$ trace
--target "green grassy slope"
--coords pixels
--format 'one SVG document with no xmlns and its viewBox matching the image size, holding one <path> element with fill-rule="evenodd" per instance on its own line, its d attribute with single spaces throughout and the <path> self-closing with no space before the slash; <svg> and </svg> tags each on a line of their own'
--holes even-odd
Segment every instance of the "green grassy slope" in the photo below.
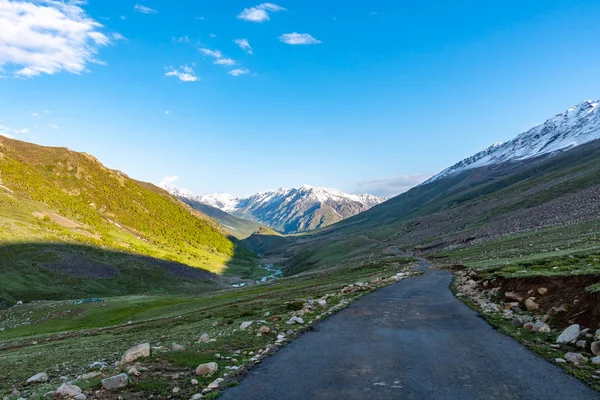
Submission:
<svg viewBox="0 0 600 400">
<path fill-rule="evenodd" d="M 353 241 L 362 243 L 354 248 L 397 245 L 403 250 L 429 253 L 497 239 L 506 235 L 534 231 L 554 226 L 600 220 L 600 207 L 595 200 L 600 192 L 600 140 L 555 156 L 471 170 L 417 187 L 361 214 L 316 232 L 277 243 L 265 251 L 275 254 L 284 254 L 290 258 L 288 266 L 292 272 L 330 265 L 329 259 L 337 262 L 348 254 L 348 249 L 335 243 Z M 261 238 L 253 237 L 249 244 L 256 247 Z"/>
<path fill-rule="evenodd" d="M 215 221 L 185 205 L 164 191 L 152 185 L 134 181 L 121 172 L 108 169 L 91 156 L 62 148 L 50 148 L 0 137 L 0 255 L 4 261 L 0 270 L 0 282 L 14 282 L 15 266 L 24 264 L 31 269 L 39 268 L 46 261 L 42 255 L 31 252 L 19 256 L 6 250 L 17 244 L 64 243 L 83 246 L 77 247 L 79 257 L 97 259 L 95 248 L 108 252 L 122 265 L 127 253 L 180 263 L 218 273 L 222 272 L 229 266 L 255 265 L 252 254 L 227 234 Z M 67 258 L 73 253 L 67 246 L 52 250 L 50 259 L 60 263 L 62 258 Z M 48 275 L 46 271 L 41 273 L 55 285 L 65 285 L 65 273 Z M 14 296 L 28 297 L 29 293 L 15 292 Z M 158 278 L 152 287 L 159 288 L 162 282 Z M 20 272 L 25 275 L 31 272 L 24 269 Z"/>
</svg>

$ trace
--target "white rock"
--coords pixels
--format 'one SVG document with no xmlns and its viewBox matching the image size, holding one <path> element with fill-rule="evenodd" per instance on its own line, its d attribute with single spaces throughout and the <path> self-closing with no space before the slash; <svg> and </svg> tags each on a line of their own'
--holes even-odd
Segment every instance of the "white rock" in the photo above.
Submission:
<svg viewBox="0 0 600 400">
<path fill-rule="evenodd" d="M 195 394 L 189 399 L 192 400 L 199 400 L 203 398 L 202 394 L 201 394 L 197 393 L 199 394 Z"/>
<path fill-rule="evenodd" d="M 104 389 L 108 390 L 112 390 L 122 388 L 127 386 L 129 379 L 127 374 L 123 373 L 118 375 L 101 380 L 101 383 Z"/>
<path fill-rule="evenodd" d="M 190 383 L 195 386 L 199 384 L 199 381 L 195 379 L 191 379 Z"/>
<path fill-rule="evenodd" d="M 88 398 L 83 394 L 84 393 L 80 394 L 74 397 L 74 400 L 85 400 Z"/>
<path fill-rule="evenodd" d="M 61 398 L 65 398 L 74 397 L 82 393 L 82 389 L 77 386 L 73 385 L 66 383 L 62 385 L 55 391 L 55 397 Z"/>
<path fill-rule="evenodd" d="M 560 363 L 566 363 L 567 361 L 565 359 L 561 358 L 557 358 L 556 357 L 555 362 Z"/>
<path fill-rule="evenodd" d="M 591 359 L 591 362 L 595 365 L 599 365 L 600 363 L 600 356 L 596 356 Z"/>
<path fill-rule="evenodd" d="M 588 358 L 579 353 L 568 352 L 565 356 L 566 361 L 576 364 L 587 364 L 588 360 Z"/>
<path fill-rule="evenodd" d="M 577 340 L 579 336 L 581 331 L 580 326 L 579 324 L 573 324 L 564 330 L 557 339 L 555 343 L 575 343 Z"/>
<path fill-rule="evenodd" d="M 196 375 L 207 377 L 211 376 L 218 371 L 218 364 L 215 362 L 211 362 L 207 363 L 201 364 L 195 370 Z"/>
<path fill-rule="evenodd" d="M 47 372 L 41 372 L 29 378 L 26 382 L 27 384 L 44 382 L 48 381 L 48 375 L 45 373 Z"/>
<path fill-rule="evenodd" d="M 223 378 L 218 378 L 206 387 L 208 388 L 206 389 L 215 390 L 213 389 L 218 389 L 220 386 L 221 382 L 225 381 L 224 380 Z"/>
<path fill-rule="evenodd" d="M 134 361 L 139 358 L 146 357 L 150 356 L 150 343 L 143 343 L 133 347 L 126 351 L 122 357 L 121 362 L 122 364 L 126 364 Z"/>
<path fill-rule="evenodd" d="M 240 328 L 240 329 L 244 330 L 251 326 L 252 325 L 254 321 L 245 321 L 241 323 Z"/>
<path fill-rule="evenodd" d="M 200 343 L 208 343 L 210 340 L 209 334 L 205 333 L 201 335 L 198 341 Z"/>
<path fill-rule="evenodd" d="M 300 324 L 304 324 L 304 320 L 300 317 L 295 316 L 291 318 L 285 323 L 289 325 L 296 323 Z"/>
</svg>

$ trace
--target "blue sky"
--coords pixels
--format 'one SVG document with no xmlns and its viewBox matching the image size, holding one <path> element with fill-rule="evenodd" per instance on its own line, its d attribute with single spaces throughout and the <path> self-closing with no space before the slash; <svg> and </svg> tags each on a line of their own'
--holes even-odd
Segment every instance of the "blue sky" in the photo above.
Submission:
<svg viewBox="0 0 600 400">
<path fill-rule="evenodd" d="M 597 72 L 600 61 L 600 2 L 596 1 L 369 1 L 231 1 L 91 0 L 86 4 L 0 0 L 0 130 L 14 138 L 88 152 L 109 166 L 140 180 L 159 182 L 164 176 L 178 176 L 177 185 L 202 193 L 223 192 L 244 196 L 257 191 L 307 184 L 337 188 L 349 192 L 373 192 L 390 196 L 497 141 L 505 141 L 583 100 L 600 98 L 600 83 Z"/>
</svg>

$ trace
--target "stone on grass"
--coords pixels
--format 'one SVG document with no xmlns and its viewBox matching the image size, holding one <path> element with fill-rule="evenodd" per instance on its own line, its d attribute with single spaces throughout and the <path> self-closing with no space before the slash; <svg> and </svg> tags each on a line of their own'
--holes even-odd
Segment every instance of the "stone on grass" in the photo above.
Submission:
<svg viewBox="0 0 600 400">
<path fill-rule="evenodd" d="M 201 335 L 198 341 L 200 343 L 208 343 L 210 340 L 209 334 L 205 333 Z"/>
<path fill-rule="evenodd" d="M 201 394 L 197 393 L 199 394 L 195 394 L 189 399 L 192 400 L 199 400 L 203 398 L 202 394 Z"/>
<path fill-rule="evenodd" d="M 588 362 L 588 358 L 579 353 L 568 352 L 565 356 L 566 361 L 576 364 L 587 364 Z"/>
<path fill-rule="evenodd" d="M 579 324 L 573 324 L 564 330 L 559 336 L 556 341 L 556 343 L 575 343 L 577 340 L 581 332 Z"/>
<path fill-rule="evenodd" d="M 560 363 L 566 363 L 567 361 L 565 359 L 561 358 L 555 358 L 555 362 Z"/>
<path fill-rule="evenodd" d="M 224 380 L 223 378 L 217 378 L 217 379 L 208 385 L 207 388 L 208 389 L 210 390 L 219 389 L 220 385 Z"/>
<path fill-rule="evenodd" d="M 195 386 L 199 384 L 199 381 L 195 379 L 191 379 L 190 383 Z"/>
<path fill-rule="evenodd" d="M 126 364 L 134 361 L 140 358 L 145 357 L 150 357 L 150 343 L 143 343 L 133 347 L 126 351 L 122 357 L 121 362 L 122 364 Z"/>
<path fill-rule="evenodd" d="M 211 376 L 218 371 L 218 364 L 215 362 L 210 362 L 208 363 L 201 364 L 196 368 L 195 372 L 197 376 L 207 377 Z"/>
<path fill-rule="evenodd" d="M 600 356 L 600 341 L 596 341 L 591 344 L 591 352 L 596 356 Z"/>
<path fill-rule="evenodd" d="M 259 333 L 264 334 L 266 334 L 270 332 L 270 328 L 267 326 L 261 326 L 259 329 Z"/>
<path fill-rule="evenodd" d="M 240 328 L 240 329 L 244 330 L 251 326 L 252 325 L 254 321 L 245 321 L 241 323 Z"/>
<path fill-rule="evenodd" d="M 185 349 L 186 348 L 182 345 L 175 343 L 173 343 L 171 347 L 172 351 L 184 351 Z"/>
<path fill-rule="evenodd" d="M 291 318 L 285 323 L 289 325 L 296 323 L 300 324 L 304 324 L 304 320 L 300 317 L 295 316 Z"/>
<path fill-rule="evenodd" d="M 101 383 L 104 389 L 109 390 L 113 390 L 122 388 L 127 387 L 129 379 L 127 374 L 123 373 L 118 375 L 101 380 Z"/>
<path fill-rule="evenodd" d="M 70 383 L 66 383 L 62 385 L 55 391 L 55 397 L 60 398 L 72 398 L 82 393 L 82 389 L 77 386 L 69 384 Z"/>
<path fill-rule="evenodd" d="M 48 381 L 48 375 L 45 373 L 47 372 L 41 372 L 27 379 L 26 384 L 28 384 L 44 382 Z"/>
</svg>

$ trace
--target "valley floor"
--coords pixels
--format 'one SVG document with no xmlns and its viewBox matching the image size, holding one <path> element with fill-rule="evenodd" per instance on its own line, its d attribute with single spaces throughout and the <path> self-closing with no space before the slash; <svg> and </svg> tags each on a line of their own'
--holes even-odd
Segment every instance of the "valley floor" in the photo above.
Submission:
<svg viewBox="0 0 600 400">
<path fill-rule="evenodd" d="M 583 400 L 600 398 L 600 394 L 545 360 L 536 356 L 517 342 L 493 329 L 472 310 L 455 298 L 449 288 L 453 275 L 445 271 L 428 269 L 421 277 L 404 281 L 368 295 L 319 325 L 255 369 L 238 386 L 225 392 L 222 399 L 226 400 L 315 399 L 442 399 L 446 400 L 461 399 L 574 399 Z"/>
</svg>

